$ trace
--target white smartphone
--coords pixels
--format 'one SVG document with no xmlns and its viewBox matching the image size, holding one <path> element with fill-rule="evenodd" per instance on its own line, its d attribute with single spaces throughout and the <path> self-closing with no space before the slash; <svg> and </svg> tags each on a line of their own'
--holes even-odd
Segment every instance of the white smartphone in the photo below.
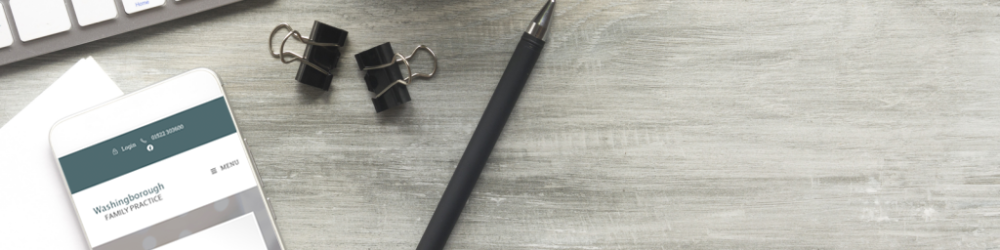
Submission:
<svg viewBox="0 0 1000 250">
<path fill-rule="evenodd" d="M 236 125 L 219 79 L 213 71 L 206 69 L 195 69 L 61 120 L 50 130 L 50 143 L 60 171 L 90 248 L 96 250 L 127 249 L 243 249 L 278 250 L 284 249 L 254 164 Z"/>
</svg>

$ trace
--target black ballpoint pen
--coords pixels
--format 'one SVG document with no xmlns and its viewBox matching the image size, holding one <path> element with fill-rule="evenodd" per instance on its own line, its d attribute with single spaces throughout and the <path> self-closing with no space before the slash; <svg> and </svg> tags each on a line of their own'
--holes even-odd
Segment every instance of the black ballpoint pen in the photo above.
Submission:
<svg viewBox="0 0 1000 250">
<path fill-rule="evenodd" d="M 463 155 L 460 160 L 424 233 L 418 245 L 416 250 L 438 250 L 443 249 L 493 149 L 538 58 L 545 43 L 543 39 L 552 17 L 555 0 L 548 0 L 543 8 L 532 21 L 527 30 L 522 36 L 505 70 Z"/>
</svg>

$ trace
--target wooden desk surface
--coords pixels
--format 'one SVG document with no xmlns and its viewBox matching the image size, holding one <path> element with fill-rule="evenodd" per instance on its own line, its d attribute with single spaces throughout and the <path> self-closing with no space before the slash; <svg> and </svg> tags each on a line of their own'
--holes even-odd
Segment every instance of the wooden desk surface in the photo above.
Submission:
<svg viewBox="0 0 1000 250">
<path fill-rule="evenodd" d="M 560 1 L 548 44 L 449 243 L 450 249 L 903 249 L 980 249 L 1000 247 L 1000 3 L 989 1 Z M 0 67 L 0 123 L 5 123 L 79 59 L 92 54 L 126 93 L 196 67 L 213 68 L 223 79 L 239 125 L 254 154 L 288 249 L 414 249 L 523 30 L 543 1 L 347 0 L 249 1 L 6 66 Z M 432 47 L 441 59 L 439 77 L 414 82 L 411 93 L 414 100 L 402 108 L 376 115 L 352 55 L 386 41 L 406 54 L 419 43 Z M 265 38 L 279 21 L 307 31 L 317 19 L 351 32 L 331 92 L 322 92 L 295 82 L 296 65 L 284 65 L 268 56 Z M 416 69 L 429 70 L 427 57 L 417 57 Z"/>
</svg>

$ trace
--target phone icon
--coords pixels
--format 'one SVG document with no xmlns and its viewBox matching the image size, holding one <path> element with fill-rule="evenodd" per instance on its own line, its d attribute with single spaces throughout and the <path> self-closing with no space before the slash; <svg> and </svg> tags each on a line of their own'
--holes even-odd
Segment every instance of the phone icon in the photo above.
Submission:
<svg viewBox="0 0 1000 250">
<path fill-rule="evenodd" d="M 143 138 L 139 138 L 140 141 L 145 144 L 148 142 L 143 139 Z"/>
</svg>

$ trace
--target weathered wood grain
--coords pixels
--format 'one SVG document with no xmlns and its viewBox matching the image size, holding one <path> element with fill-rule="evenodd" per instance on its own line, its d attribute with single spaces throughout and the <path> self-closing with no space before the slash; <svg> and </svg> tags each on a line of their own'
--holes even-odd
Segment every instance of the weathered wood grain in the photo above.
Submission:
<svg viewBox="0 0 1000 250">
<path fill-rule="evenodd" d="M 1000 1 L 587 1 L 560 0 L 548 45 L 450 241 L 450 249 L 985 249 L 1000 247 L 1000 21 Z M 223 78 L 238 122 L 253 151 L 284 240 L 290 249 L 414 249 L 524 27 L 542 5 L 541 1 L 347 0 L 249 1 L 0 68 L 0 123 L 8 120 L 82 56 L 93 55 L 126 93 L 199 66 L 214 69 Z M 414 83 L 411 103 L 397 110 L 375 114 L 352 55 L 389 40 L 400 53 L 426 43 L 441 57 L 439 76 Z M 267 55 L 265 37 L 279 21 L 306 30 L 317 19 L 351 32 L 331 92 L 318 91 L 294 82 L 296 65 L 283 65 Z M 428 69 L 426 58 L 417 57 L 417 69 Z"/>
</svg>

